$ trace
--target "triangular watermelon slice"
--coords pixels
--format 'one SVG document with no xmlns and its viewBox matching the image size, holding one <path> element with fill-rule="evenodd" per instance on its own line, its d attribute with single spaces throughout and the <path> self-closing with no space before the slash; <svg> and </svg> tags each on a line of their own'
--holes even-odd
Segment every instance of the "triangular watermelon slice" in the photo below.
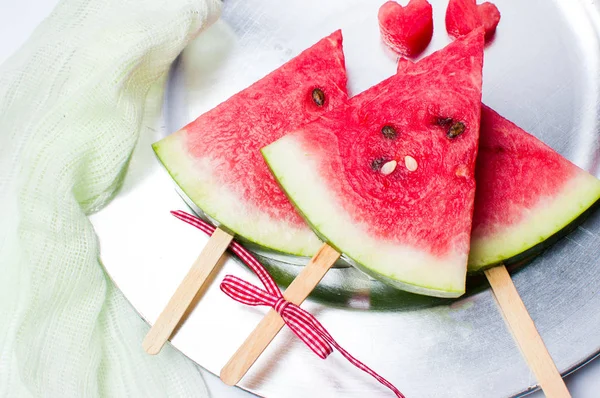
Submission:
<svg viewBox="0 0 600 398">
<path fill-rule="evenodd" d="M 259 149 L 281 137 L 286 132 L 294 129 L 341 105 L 347 98 L 346 86 L 347 82 L 341 32 L 336 31 L 265 77 L 198 118 L 182 129 L 153 145 L 154 150 L 175 181 L 190 199 L 205 213 L 240 237 L 271 249 L 297 255 L 312 256 L 322 244 L 293 208 L 277 184 L 260 154 Z"/>
<path fill-rule="evenodd" d="M 342 252 L 360 268 L 375 277 L 396 287 L 413 292 L 443 297 L 457 297 L 464 293 L 467 261 L 475 189 L 474 170 L 479 129 L 484 37 L 482 28 L 458 40 L 419 63 L 407 66 L 404 74 L 394 76 L 351 99 L 348 104 L 295 131 L 263 149 L 262 153 L 280 184 L 303 215 L 323 239 Z"/>
<path fill-rule="evenodd" d="M 471 274 L 502 263 L 510 263 L 535 254 L 547 246 L 546 241 L 559 235 L 600 199 L 600 180 L 576 166 L 539 140 L 500 115 L 489 107 L 482 105 L 482 111 L 479 150 L 476 165 L 476 194 L 468 269 Z M 397 73 L 402 74 L 412 62 L 406 59 L 399 59 Z"/>
<path fill-rule="evenodd" d="M 476 172 L 477 186 L 469 263 L 469 272 L 481 270 L 512 258 L 534 247 L 562 230 L 600 199 L 600 181 L 593 176 L 571 163 L 535 137 L 529 134 L 488 107 L 483 105 L 482 111 L 479 154 L 477 159 Z"/>
</svg>

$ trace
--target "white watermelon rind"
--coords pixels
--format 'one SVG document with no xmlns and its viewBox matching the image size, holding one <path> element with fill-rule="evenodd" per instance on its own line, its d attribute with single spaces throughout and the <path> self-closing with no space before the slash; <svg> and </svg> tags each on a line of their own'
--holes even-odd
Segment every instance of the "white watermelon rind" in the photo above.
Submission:
<svg viewBox="0 0 600 398">
<path fill-rule="evenodd" d="M 501 232 L 484 236 L 472 240 L 468 268 L 468 273 L 476 273 L 500 264 L 509 262 L 516 257 L 539 246 L 544 247 L 543 243 L 566 228 L 574 222 L 585 212 L 600 200 L 600 180 L 581 169 L 577 174 L 564 184 L 560 192 L 552 197 L 543 198 L 536 207 L 528 210 L 528 214 L 521 222 L 510 227 L 503 227 Z"/>
<path fill-rule="evenodd" d="M 445 298 L 455 298 L 464 294 L 465 289 L 467 254 L 450 254 L 443 258 L 437 258 L 419 249 L 377 239 L 366 233 L 366 229 L 354 223 L 335 197 L 328 189 L 318 171 L 318 167 L 312 156 L 319 156 L 312 153 L 307 153 L 293 135 L 287 135 L 261 150 L 262 154 L 274 175 L 292 202 L 319 236 L 350 259 L 353 264 L 367 274 L 391 286 L 413 293 Z"/>
<path fill-rule="evenodd" d="M 172 178 L 187 197 L 207 215 L 244 240 L 273 251 L 303 257 L 310 257 L 317 252 L 322 243 L 309 229 L 293 228 L 286 222 L 273 219 L 258 209 L 252 209 L 244 203 L 243 199 L 217 181 L 214 175 L 218 172 L 210 159 L 199 159 L 192 156 L 187 147 L 187 132 L 183 129 L 152 145 L 157 156 Z"/>
</svg>

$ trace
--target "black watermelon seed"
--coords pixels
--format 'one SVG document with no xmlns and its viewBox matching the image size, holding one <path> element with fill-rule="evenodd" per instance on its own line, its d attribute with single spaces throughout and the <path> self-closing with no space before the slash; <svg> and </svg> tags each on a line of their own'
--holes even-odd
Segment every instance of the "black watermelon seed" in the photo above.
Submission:
<svg viewBox="0 0 600 398">
<path fill-rule="evenodd" d="M 382 129 L 381 131 L 384 137 L 388 139 L 393 139 L 397 138 L 397 133 L 395 129 L 391 126 L 387 125 L 385 125 Z"/>
<path fill-rule="evenodd" d="M 371 169 L 375 171 L 379 171 L 385 162 L 385 159 L 383 158 L 377 158 L 373 160 L 370 165 Z"/>
<path fill-rule="evenodd" d="M 452 124 L 448 130 L 447 135 L 448 138 L 453 139 L 461 135 L 464 131 L 466 127 L 464 123 L 462 122 L 457 122 L 453 124 Z"/>
<path fill-rule="evenodd" d="M 320 107 L 324 106 L 325 100 L 325 95 L 323 91 L 319 88 L 315 88 L 312 92 L 312 98 L 316 105 Z"/>
<path fill-rule="evenodd" d="M 437 117 L 435 121 L 436 124 L 442 126 L 448 126 L 452 124 L 453 120 L 452 118 L 446 117 Z"/>
</svg>

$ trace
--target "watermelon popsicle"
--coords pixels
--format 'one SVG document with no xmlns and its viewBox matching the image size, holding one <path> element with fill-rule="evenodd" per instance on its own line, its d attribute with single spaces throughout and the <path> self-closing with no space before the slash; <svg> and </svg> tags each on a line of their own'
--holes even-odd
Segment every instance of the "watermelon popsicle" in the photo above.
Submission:
<svg viewBox="0 0 600 398">
<path fill-rule="evenodd" d="M 540 252 L 570 227 L 576 226 L 582 214 L 587 213 L 600 198 L 600 180 L 576 166 L 539 140 L 486 106 L 482 105 L 482 114 L 479 153 L 476 166 L 476 177 L 477 185 L 468 272 L 478 272 L 501 263 L 508 264 Z"/>
<path fill-rule="evenodd" d="M 468 268 L 468 273 L 485 272 L 509 327 L 526 360 L 536 376 L 541 387 L 548 396 L 569 397 L 568 391 L 555 365 L 521 299 L 504 264 L 517 263 L 541 252 L 585 218 L 600 198 L 600 181 L 564 158 L 542 142 L 500 115 L 492 109 L 482 104 L 480 137 L 475 176 L 477 184 Z M 401 58 L 398 64 L 398 73 L 404 73 L 405 67 L 413 62 Z"/>
<path fill-rule="evenodd" d="M 545 394 L 549 397 L 570 397 L 569 392 L 524 305 L 504 265 L 538 253 L 575 225 L 588 213 L 600 197 L 600 181 L 564 158 L 543 143 L 485 105 L 482 110 L 479 153 L 476 168 L 477 187 L 469 261 L 469 272 L 484 270 L 509 327 L 512 331 L 516 341 Z"/>
<path fill-rule="evenodd" d="M 182 316 L 228 246 L 233 234 L 276 251 L 311 256 L 317 251 L 321 243 L 291 206 L 273 178 L 260 154 L 259 149 L 281 137 L 286 132 L 314 119 L 345 102 L 347 98 L 345 61 L 342 49 L 342 34 L 339 30 L 320 41 L 265 77 L 198 118 L 183 128 L 153 145 L 157 156 L 184 193 L 219 227 L 149 332 L 143 344 L 144 349 L 151 354 L 158 353 L 175 328 Z"/>
<path fill-rule="evenodd" d="M 418 63 L 408 66 L 404 74 L 398 74 L 350 99 L 348 105 L 334 110 L 262 149 L 262 153 L 276 178 L 288 196 L 318 235 L 349 258 L 361 269 L 386 283 L 411 292 L 441 297 L 458 297 L 464 293 L 466 268 L 475 188 L 474 170 L 479 130 L 481 89 L 481 72 L 483 61 L 483 33 L 479 30 L 453 43 Z"/>
<path fill-rule="evenodd" d="M 288 131 L 317 118 L 322 114 L 342 104 L 347 98 L 345 61 L 342 46 L 342 33 L 338 30 L 268 75 L 202 115 L 186 126 L 153 145 L 156 154 L 186 196 L 208 216 L 241 239 L 278 252 L 310 257 L 319 249 L 320 242 L 297 213 L 281 191 L 260 154 L 259 150 L 282 136 Z"/>
<path fill-rule="evenodd" d="M 285 299 L 299 305 L 329 268 L 330 264 L 322 264 L 321 258 L 342 252 L 360 268 L 384 282 L 411 292 L 442 297 L 458 297 L 464 293 L 471 220 L 475 191 L 474 170 L 480 119 L 484 32 L 480 29 L 411 66 L 407 74 L 397 74 L 349 100 L 347 104 L 296 130 L 262 149 L 263 156 L 286 194 L 317 233 L 327 242 L 319 253 L 286 290 Z M 239 381 L 284 324 L 277 313 L 271 310 L 221 371 L 221 379 L 231 386 Z M 288 291 L 304 284 L 304 273 L 312 278 L 304 287 L 300 302 L 286 295 Z"/>
<path fill-rule="evenodd" d="M 580 221 L 600 199 L 600 180 L 575 165 L 548 146 L 482 103 L 480 137 L 475 171 L 476 191 L 468 266 L 468 273 L 476 273 L 500 264 L 511 264 L 539 253 Z M 398 62 L 397 73 L 405 73 L 405 68 L 414 63 L 402 57 Z"/>
</svg>

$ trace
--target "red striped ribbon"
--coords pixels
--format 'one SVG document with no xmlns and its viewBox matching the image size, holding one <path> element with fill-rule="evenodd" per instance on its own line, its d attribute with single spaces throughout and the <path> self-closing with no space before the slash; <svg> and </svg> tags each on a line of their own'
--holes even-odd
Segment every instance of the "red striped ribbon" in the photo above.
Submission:
<svg viewBox="0 0 600 398">
<path fill-rule="evenodd" d="M 265 268 L 245 248 L 235 241 L 231 241 L 230 250 L 239 257 L 247 266 L 253 270 L 266 289 L 260 288 L 235 276 L 227 275 L 221 283 L 220 287 L 223 292 L 233 299 L 244 304 L 254 306 L 269 306 L 277 311 L 291 330 L 316 354 L 323 359 L 333 352 L 333 346 L 350 362 L 355 366 L 370 375 L 393 392 L 399 398 L 404 398 L 403 394 L 391 383 L 354 357 L 339 345 L 315 317 L 300 307 L 285 300 L 279 288 Z M 200 219 L 183 211 L 171 211 L 173 215 L 183 221 L 201 230 L 208 235 L 212 235 L 216 228 Z"/>
</svg>

